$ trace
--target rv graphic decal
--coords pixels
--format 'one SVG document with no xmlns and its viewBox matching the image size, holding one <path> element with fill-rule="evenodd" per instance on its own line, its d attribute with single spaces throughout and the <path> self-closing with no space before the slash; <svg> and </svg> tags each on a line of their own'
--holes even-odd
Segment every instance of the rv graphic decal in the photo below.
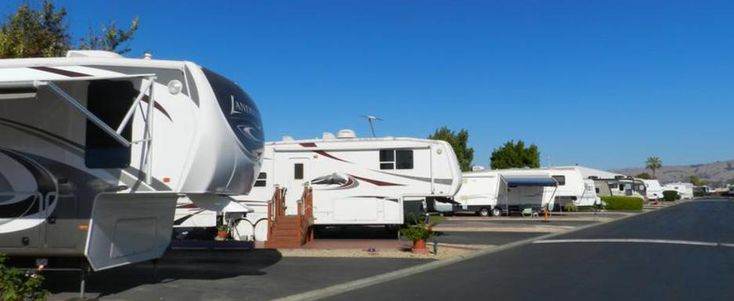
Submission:
<svg viewBox="0 0 734 301">
<path fill-rule="evenodd" d="M 359 186 L 359 182 L 355 178 L 351 176 L 346 174 L 336 173 L 332 173 L 332 174 L 316 178 L 310 181 L 312 185 L 318 186 L 317 188 L 321 190 L 332 190 L 349 189 L 354 188 Z"/>
<path fill-rule="evenodd" d="M 4 149 L 0 149 L 0 233 L 9 233 L 28 229 L 40 225 L 55 209 L 57 204 L 56 199 L 58 190 L 54 180 L 48 171 L 32 160 L 18 153 Z"/>
<path fill-rule="evenodd" d="M 340 173 L 334 173 L 316 178 L 309 182 L 316 187 L 313 188 L 320 190 L 330 190 L 351 189 L 359 186 L 359 180 L 370 183 L 377 186 L 403 186 L 405 185 L 365 178 L 353 175 Z"/>
</svg>

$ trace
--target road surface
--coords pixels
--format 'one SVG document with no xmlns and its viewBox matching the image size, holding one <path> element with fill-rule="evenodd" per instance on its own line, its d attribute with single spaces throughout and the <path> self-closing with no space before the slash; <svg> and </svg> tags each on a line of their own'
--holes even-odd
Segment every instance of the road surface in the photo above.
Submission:
<svg viewBox="0 0 734 301">
<path fill-rule="evenodd" d="M 734 200 L 707 199 L 689 202 L 665 209 L 633 217 L 476 258 L 401 279 L 372 286 L 334 296 L 330 300 L 590 300 L 734 300 Z"/>
</svg>

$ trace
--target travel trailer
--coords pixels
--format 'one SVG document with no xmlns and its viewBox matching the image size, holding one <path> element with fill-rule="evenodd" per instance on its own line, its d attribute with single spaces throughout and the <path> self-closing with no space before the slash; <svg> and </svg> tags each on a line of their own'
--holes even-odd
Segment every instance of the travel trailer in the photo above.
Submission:
<svg viewBox="0 0 734 301">
<path fill-rule="evenodd" d="M 537 212 L 548 205 L 552 211 L 554 197 L 558 182 L 546 171 L 535 170 L 512 170 L 466 172 L 462 174 L 462 186 L 453 198 L 453 212 L 473 212 L 482 216 L 497 216 L 529 208 Z"/>
<path fill-rule="evenodd" d="M 669 183 L 664 185 L 663 188 L 664 191 L 677 191 L 681 199 L 691 199 L 694 197 L 693 190 L 694 185 L 692 183 L 676 182 L 674 183 Z"/>
<path fill-rule="evenodd" d="M 596 194 L 599 196 L 634 196 L 646 199 L 645 183 L 641 179 L 637 179 L 624 175 L 596 169 L 586 167 L 578 166 L 578 168 L 584 179 L 593 179 L 596 190 Z"/>
<path fill-rule="evenodd" d="M 646 198 L 649 200 L 658 200 L 663 198 L 663 188 L 660 184 L 658 180 L 650 179 L 652 180 L 644 179 L 638 179 L 644 183 L 645 187 Z"/>
<path fill-rule="evenodd" d="M 263 149 L 263 133 L 259 113 L 254 103 L 239 86 L 222 76 L 191 62 L 125 58 L 113 53 L 97 51 L 70 51 L 66 58 L 9 59 L 0 61 L 0 208 L 0 252 L 14 258 L 36 259 L 51 269 L 56 258 L 77 259 L 96 271 L 160 257 L 169 245 L 176 202 L 184 200 L 206 208 L 224 207 L 231 204 L 229 196 L 248 193 L 260 168 Z"/>
<path fill-rule="evenodd" d="M 253 210 L 234 223 L 233 236 L 238 239 L 263 241 L 267 236 L 267 207 L 277 187 L 286 189 L 285 202 L 286 214 L 295 214 L 305 186 L 312 187 L 314 226 L 352 225 L 402 225 L 406 212 L 413 212 L 422 206 L 427 197 L 452 197 L 461 186 L 461 171 L 454 151 L 447 142 L 435 140 L 393 137 L 377 138 L 358 138 L 353 130 L 342 130 L 336 135 L 325 133 L 321 139 L 295 140 L 286 136 L 282 141 L 265 143 L 262 169 L 250 194 L 234 197 L 238 202 Z M 177 227 L 212 226 L 216 223 L 216 214 L 195 208 L 182 208 L 177 212 Z M 222 211 L 220 217 L 231 220 L 243 214 Z"/>
</svg>

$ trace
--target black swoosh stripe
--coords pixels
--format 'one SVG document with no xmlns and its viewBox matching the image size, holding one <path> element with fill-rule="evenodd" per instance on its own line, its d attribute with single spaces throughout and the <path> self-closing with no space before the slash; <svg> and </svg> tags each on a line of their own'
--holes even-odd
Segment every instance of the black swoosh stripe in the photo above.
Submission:
<svg viewBox="0 0 734 301">
<path fill-rule="evenodd" d="M 45 172 L 34 162 L 20 155 L 10 151 L 0 149 L 0 152 L 12 158 L 26 168 L 34 177 L 38 185 L 38 193 L 39 191 L 44 198 L 47 194 L 56 190 L 56 186 L 53 178 Z M 33 196 L 21 202 L 3 206 L 0 204 L 0 218 L 16 218 L 25 215 L 30 215 L 39 213 L 41 209 L 40 206 L 36 205 L 35 196 Z M 50 196 L 49 207 L 56 202 L 56 198 Z"/>
<path fill-rule="evenodd" d="M 69 77 L 88 77 L 92 75 L 77 72 L 60 69 L 44 66 L 38 66 L 36 67 L 30 67 L 28 68 L 42 71 L 52 73 Z"/>
</svg>

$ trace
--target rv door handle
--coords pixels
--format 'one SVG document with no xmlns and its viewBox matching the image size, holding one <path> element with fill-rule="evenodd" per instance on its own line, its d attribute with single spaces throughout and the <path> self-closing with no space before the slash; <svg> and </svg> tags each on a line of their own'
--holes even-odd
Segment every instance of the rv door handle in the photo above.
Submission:
<svg viewBox="0 0 734 301">
<path fill-rule="evenodd" d="M 49 224 L 55 224 L 56 222 L 56 218 L 55 216 L 51 216 L 47 218 L 48 225 Z"/>
</svg>

